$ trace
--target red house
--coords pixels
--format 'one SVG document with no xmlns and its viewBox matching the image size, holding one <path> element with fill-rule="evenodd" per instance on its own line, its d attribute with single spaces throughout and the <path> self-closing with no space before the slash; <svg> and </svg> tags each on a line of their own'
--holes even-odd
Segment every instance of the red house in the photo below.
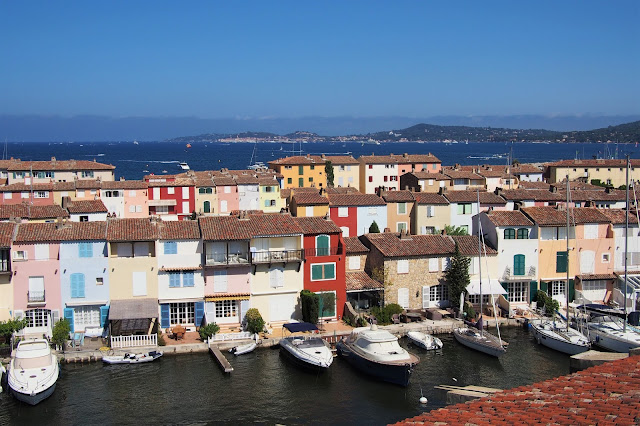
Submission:
<svg viewBox="0 0 640 426">
<path fill-rule="evenodd" d="M 341 230 L 332 220 L 319 217 L 300 217 L 295 219 L 304 232 L 303 243 L 305 257 L 304 266 L 304 289 L 317 293 L 333 292 L 335 296 L 335 306 L 328 307 L 324 306 L 320 317 L 325 320 L 340 320 L 346 300 L 345 257 L 344 243 Z"/>
<path fill-rule="evenodd" d="M 148 175 L 143 178 L 148 183 L 149 211 L 149 215 L 162 215 L 164 220 L 182 220 L 191 215 L 195 208 L 195 184 L 192 178 L 177 177 L 173 175 Z"/>
</svg>

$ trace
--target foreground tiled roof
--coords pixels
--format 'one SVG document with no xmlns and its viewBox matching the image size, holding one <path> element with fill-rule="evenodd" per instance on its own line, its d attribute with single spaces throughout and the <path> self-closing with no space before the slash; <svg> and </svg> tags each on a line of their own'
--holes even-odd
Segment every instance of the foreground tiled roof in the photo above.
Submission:
<svg viewBox="0 0 640 426">
<path fill-rule="evenodd" d="M 352 194 L 333 194 L 329 195 L 330 206 L 381 206 L 387 204 L 381 198 L 374 194 L 350 193 Z"/>
<path fill-rule="evenodd" d="M 382 155 L 360 156 L 359 161 L 365 164 L 406 164 L 413 163 L 417 164 L 434 163 L 442 163 L 439 159 L 430 153 L 428 154 L 410 154 L 396 155 L 392 154 L 388 155 Z"/>
<path fill-rule="evenodd" d="M 449 201 L 443 196 L 439 194 L 435 193 L 421 192 L 412 194 L 418 204 L 439 205 L 448 205 Z"/>
<path fill-rule="evenodd" d="M 414 171 L 406 174 L 411 174 L 415 176 L 417 179 L 421 180 L 428 179 L 432 179 L 438 181 L 445 180 L 447 181 L 452 179 L 448 176 L 447 176 L 441 172 L 436 173 L 425 171 Z"/>
<path fill-rule="evenodd" d="M 557 202 L 566 200 L 566 197 L 559 193 L 552 192 L 547 189 L 513 189 L 503 190 L 498 193 L 508 201 L 516 201 L 531 200 L 544 202 L 545 201 L 553 201 Z"/>
<path fill-rule="evenodd" d="M 52 191 L 54 187 L 54 183 L 36 183 L 28 185 L 24 183 L 12 183 L 14 184 L 5 185 L 0 187 L 0 192 L 10 192 L 33 191 Z"/>
<path fill-rule="evenodd" d="M 566 211 L 550 207 L 531 207 L 523 208 L 522 212 L 535 222 L 538 226 L 566 226 Z M 610 219 L 599 210 L 594 208 L 571 208 L 569 214 L 570 224 L 601 223 L 609 223 Z"/>
<path fill-rule="evenodd" d="M 455 245 L 452 239 L 447 236 L 439 235 L 410 235 L 405 239 L 401 239 L 399 234 L 387 232 L 376 234 L 365 234 L 364 237 L 368 239 L 372 246 L 376 248 L 384 257 L 399 257 L 422 256 L 444 256 L 453 253 Z"/>
<path fill-rule="evenodd" d="M 548 167 L 573 167 L 577 168 L 582 167 L 615 167 L 622 168 L 626 167 L 626 159 L 590 159 L 586 160 L 582 159 L 583 160 L 563 160 L 547 164 Z M 632 167 L 636 167 L 640 166 L 640 160 L 636 159 L 631 159 L 630 163 Z"/>
<path fill-rule="evenodd" d="M 200 240 L 200 229 L 197 221 L 191 220 L 183 220 L 181 221 L 164 221 L 159 224 L 159 238 L 166 240 Z"/>
<path fill-rule="evenodd" d="M 381 290 L 384 288 L 382 284 L 377 281 L 373 279 L 363 271 L 356 271 L 354 272 L 346 272 L 345 276 L 346 280 L 346 291 L 353 291 L 376 290 Z"/>
<path fill-rule="evenodd" d="M 269 165 L 301 165 L 320 164 L 324 164 L 325 160 L 319 156 L 314 156 L 309 155 L 305 156 L 294 156 L 282 158 L 272 161 L 268 162 Z"/>
<path fill-rule="evenodd" d="M 539 167 L 532 164 L 519 164 L 519 165 L 511 167 L 511 173 L 518 175 L 525 174 L 540 174 L 543 172 Z"/>
<path fill-rule="evenodd" d="M 479 243 L 477 235 L 466 235 L 464 236 L 450 236 L 456 244 L 457 243 L 461 254 L 468 256 L 478 256 Z M 492 255 L 496 255 L 498 251 L 486 245 L 482 249 L 483 254 Z"/>
<path fill-rule="evenodd" d="M 405 202 L 413 202 L 414 198 L 412 192 L 407 190 L 399 190 L 395 191 L 383 191 L 381 195 L 384 200 L 388 203 Z"/>
<path fill-rule="evenodd" d="M 328 220 L 322 217 L 299 217 L 294 219 L 302 229 L 303 233 L 309 235 L 319 234 L 323 234 L 342 233 L 341 229 L 331 220 Z"/>
<path fill-rule="evenodd" d="M 358 237 L 344 237 L 345 246 L 347 255 L 356 254 L 367 254 L 370 250 L 362 243 Z"/>
<path fill-rule="evenodd" d="M 199 219 L 200 227 L 203 240 L 215 241 L 216 240 L 246 240 L 252 238 L 261 237 L 295 235 L 299 235 L 303 234 L 303 230 L 294 219 L 288 214 L 274 213 L 276 214 L 247 214 L 241 217 L 235 216 L 203 217 Z"/>
<path fill-rule="evenodd" d="M 622 209 L 601 209 L 600 212 L 606 216 L 610 220 L 612 224 L 617 225 L 624 225 L 626 222 L 626 210 Z M 630 211 L 628 216 L 629 224 L 638 224 L 638 219 L 635 212 Z"/>
<path fill-rule="evenodd" d="M 520 211 L 500 211 L 494 210 L 487 213 L 487 217 L 494 225 L 499 226 L 533 226 L 533 222 L 528 218 Z"/>
<path fill-rule="evenodd" d="M 10 247 L 13 239 L 14 229 L 15 231 L 16 224 L 11 222 L 0 222 L 0 247 L 6 248 Z"/>
<path fill-rule="evenodd" d="M 108 221 L 107 232 L 107 240 L 116 242 L 139 241 L 155 241 L 158 237 L 158 230 L 156 225 L 152 218 L 127 218 L 123 219 L 112 219 Z"/>
<path fill-rule="evenodd" d="M 328 187 L 324 189 L 325 193 L 328 194 L 345 194 L 356 193 L 360 193 L 358 189 L 354 187 L 348 186 L 346 187 Z"/>
<path fill-rule="evenodd" d="M 146 182 L 135 180 L 120 180 L 118 181 L 105 181 L 101 182 L 101 189 L 111 190 L 112 189 L 132 190 L 139 189 L 148 189 L 148 183 Z"/>
<path fill-rule="evenodd" d="M 101 182 L 100 180 L 92 179 L 79 179 L 75 180 L 76 189 L 97 189 L 101 188 Z"/>
<path fill-rule="evenodd" d="M 321 195 L 316 191 L 314 192 L 297 192 L 292 195 L 292 200 L 298 205 L 329 205 L 329 199 L 326 197 Z"/>
<path fill-rule="evenodd" d="M 102 221 L 94 222 L 75 222 L 53 223 L 23 223 L 18 225 L 18 229 L 15 240 L 18 243 L 28 242 L 63 241 L 104 240 L 106 236 L 106 222 Z"/>
<path fill-rule="evenodd" d="M 107 213 L 108 211 L 101 199 L 96 200 L 78 201 L 73 201 L 67 205 L 67 210 L 71 213 L 75 214 L 84 213 Z"/>
<path fill-rule="evenodd" d="M 25 202 L 21 204 L 7 205 L 0 205 L 0 220 L 5 220 L 13 217 L 18 218 L 26 218 L 35 220 L 63 218 L 69 217 L 69 213 L 58 204 L 41 206 L 35 205 L 29 207 Z"/>
<path fill-rule="evenodd" d="M 640 356 L 632 356 L 625 359 L 609 362 L 569 375 L 496 393 L 489 397 L 436 410 L 396 423 L 398 425 L 471 425 L 500 424 L 609 425 L 619 424 L 630 425 L 640 423 Z"/>
<path fill-rule="evenodd" d="M 550 186 L 550 184 L 545 182 L 537 181 L 533 182 L 525 181 L 521 180 L 518 185 L 520 189 L 540 189 L 549 190 Z"/>
</svg>

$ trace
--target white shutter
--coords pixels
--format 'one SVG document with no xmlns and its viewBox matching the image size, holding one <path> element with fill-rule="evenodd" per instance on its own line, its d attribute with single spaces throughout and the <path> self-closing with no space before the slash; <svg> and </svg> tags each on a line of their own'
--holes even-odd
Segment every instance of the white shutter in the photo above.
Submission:
<svg viewBox="0 0 640 426">
<path fill-rule="evenodd" d="M 129 197 L 135 198 L 136 196 L 136 191 L 134 190 L 130 190 L 129 193 Z"/>
<path fill-rule="evenodd" d="M 55 325 L 60 319 L 60 311 L 58 310 L 51 310 L 52 319 L 52 323 Z"/>
<path fill-rule="evenodd" d="M 408 273 L 409 271 L 409 263 L 407 259 L 401 259 L 397 261 L 397 273 Z"/>
<path fill-rule="evenodd" d="M 189 197 L 189 187 L 182 187 L 182 198 L 184 199 L 188 199 Z"/>
<path fill-rule="evenodd" d="M 402 288 L 398 289 L 398 303 L 402 308 L 407 309 L 409 308 L 409 289 L 407 288 Z"/>
<path fill-rule="evenodd" d="M 182 204 L 182 213 L 186 213 L 186 214 L 190 213 L 189 208 L 189 201 L 183 201 Z"/>
<path fill-rule="evenodd" d="M 349 259 L 349 269 L 352 270 L 359 270 L 360 268 L 360 256 L 350 256 Z"/>
<path fill-rule="evenodd" d="M 158 187 L 154 187 L 153 190 L 153 199 L 155 200 L 160 199 L 160 188 Z"/>
<path fill-rule="evenodd" d="M 434 216 L 434 212 L 433 211 L 434 207 L 432 206 L 427 206 L 426 209 L 427 213 L 427 217 L 432 217 Z"/>
<path fill-rule="evenodd" d="M 14 319 L 18 320 L 22 320 L 24 317 L 24 311 L 22 310 L 16 310 L 12 313 L 14 314 Z"/>
<path fill-rule="evenodd" d="M 227 270 L 218 270 L 214 272 L 214 292 L 218 293 L 222 293 L 227 292 L 227 282 L 228 284 L 227 275 Z"/>
<path fill-rule="evenodd" d="M 429 258 L 429 272 L 435 272 L 439 271 L 439 258 Z"/>
<path fill-rule="evenodd" d="M 44 277 L 29 277 L 29 283 L 28 281 L 29 288 L 29 292 L 34 292 L 36 293 L 45 291 L 45 288 Z"/>
<path fill-rule="evenodd" d="M 270 279 L 270 287 L 274 288 L 283 287 L 284 285 L 284 270 L 281 268 L 272 268 L 269 273 Z"/>
<path fill-rule="evenodd" d="M 430 307 L 430 287 L 426 286 L 422 286 L 422 305 L 423 309 L 426 308 Z"/>
<path fill-rule="evenodd" d="M 270 322 L 277 321 L 285 321 L 291 319 L 292 316 L 295 310 L 295 295 L 276 295 L 274 296 L 270 296 L 269 300 L 270 306 L 270 318 L 266 321 Z"/>
<path fill-rule="evenodd" d="M 584 227 L 584 238 L 587 239 L 597 239 L 598 237 L 598 224 L 585 224 Z"/>
<path fill-rule="evenodd" d="M 342 236 L 345 237 L 349 237 L 349 228 L 347 227 L 340 227 L 340 228 L 342 232 Z"/>
<path fill-rule="evenodd" d="M 305 209 L 305 216 L 308 217 L 312 217 L 314 214 L 314 210 L 313 206 L 306 206 Z"/>
<path fill-rule="evenodd" d="M 588 250 L 583 250 L 580 254 L 580 272 L 584 274 L 586 273 L 593 274 L 595 269 L 595 252 Z"/>
<path fill-rule="evenodd" d="M 147 296 L 147 291 L 146 272 L 132 272 L 132 296 Z"/>
<path fill-rule="evenodd" d="M 223 212 L 227 212 L 227 200 L 221 200 L 220 205 L 220 211 Z"/>
<path fill-rule="evenodd" d="M 49 258 L 49 245 L 47 244 L 36 244 L 35 247 L 35 260 L 48 260 Z"/>
<path fill-rule="evenodd" d="M 348 217 L 348 207 L 338 207 L 338 216 L 341 217 Z"/>
<path fill-rule="evenodd" d="M 448 257 L 444 258 L 443 257 L 442 267 L 442 271 L 446 271 L 449 267 L 450 263 L 450 258 Z"/>
</svg>

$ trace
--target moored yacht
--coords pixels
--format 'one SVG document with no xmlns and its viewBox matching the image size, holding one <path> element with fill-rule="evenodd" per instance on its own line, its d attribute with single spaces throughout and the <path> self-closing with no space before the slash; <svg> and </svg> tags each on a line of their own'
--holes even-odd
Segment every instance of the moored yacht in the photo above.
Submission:
<svg viewBox="0 0 640 426">
<path fill-rule="evenodd" d="M 576 329 L 566 327 L 566 323 L 557 320 L 543 319 L 544 320 L 531 322 L 531 327 L 534 337 L 537 343 L 558 351 L 571 355 L 579 354 L 590 349 L 590 341 L 586 336 Z"/>
<path fill-rule="evenodd" d="M 631 349 L 640 347 L 640 332 L 628 325 L 625 328 L 624 319 L 609 315 L 592 315 L 590 319 L 587 323 L 591 340 L 593 344 L 605 349 L 616 352 L 627 353 Z"/>
<path fill-rule="evenodd" d="M 42 339 L 20 341 L 12 356 L 8 376 L 8 385 L 13 395 L 21 401 L 34 406 L 51 395 L 55 388 L 59 373 L 59 367 L 57 357 L 52 351 L 47 340 Z"/>
<path fill-rule="evenodd" d="M 333 354 L 329 345 L 325 340 L 320 337 L 292 336 L 281 339 L 279 343 L 281 354 L 300 367 L 321 370 L 329 368 L 333 361 Z M 318 331 L 317 327 L 309 323 L 289 323 L 282 326 L 291 332 L 310 331 Z"/>
<path fill-rule="evenodd" d="M 370 327 L 363 327 L 354 329 L 351 334 L 338 342 L 336 346 L 338 354 L 359 370 L 381 380 L 407 387 L 413 368 L 419 363 L 420 358 L 408 352 L 399 345 L 397 337 L 385 330 L 380 329 L 374 324 Z"/>
</svg>

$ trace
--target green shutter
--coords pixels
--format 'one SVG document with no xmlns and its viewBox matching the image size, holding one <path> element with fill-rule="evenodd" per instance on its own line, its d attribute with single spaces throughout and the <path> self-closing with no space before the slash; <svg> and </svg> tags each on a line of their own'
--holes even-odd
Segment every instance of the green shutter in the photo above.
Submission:
<svg viewBox="0 0 640 426">
<path fill-rule="evenodd" d="M 556 272 L 560 273 L 565 272 L 567 272 L 567 252 L 565 251 L 559 251 L 557 253 Z"/>
<path fill-rule="evenodd" d="M 575 295 L 575 284 L 574 279 L 570 279 L 569 282 L 569 290 L 568 288 L 569 294 L 569 301 L 572 302 L 574 301 Z"/>
<path fill-rule="evenodd" d="M 316 255 L 319 256 L 325 256 L 329 255 L 329 236 L 325 235 L 319 235 L 316 239 Z"/>
<path fill-rule="evenodd" d="M 300 187 L 304 187 L 304 178 L 299 178 L 298 185 Z"/>
<path fill-rule="evenodd" d="M 536 281 L 531 281 L 530 284 L 529 299 L 529 303 L 536 301 L 537 297 L 538 286 Z"/>
<path fill-rule="evenodd" d="M 325 271 L 324 278 L 327 279 L 335 279 L 335 264 L 331 263 L 332 264 L 326 264 L 324 268 L 324 273 Z"/>
<path fill-rule="evenodd" d="M 540 291 L 542 291 L 549 295 L 548 287 L 548 284 L 550 283 L 541 281 L 540 284 Z"/>
<path fill-rule="evenodd" d="M 314 280 L 318 280 L 322 279 L 323 265 L 319 264 L 317 265 L 312 265 L 311 268 L 311 279 Z"/>
<path fill-rule="evenodd" d="M 521 276 L 525 274 L 525 255 L 520 254 L 516 254 L 515 256 L 514 254 L 514 270 L 513 274 Z"/>
<path fill-rule="evenodd" d="M 107 305 L 100 307 L 100 325 L 101 327 L 105 327 L 108 318 L 109 306 Z"/>
<path fill-rule="evenodd" d="M 298 170 L 299 175 L 303 175 L 304 173 L 304 166 L 300 165 L 299 168 L 299 172 Z"/>
<path fill-rule="evenodd" d="M 507 301 L 509 301 L 508 288 L 508 282 L 502 282 L 501 284 L 504 289 L 507 293 L 508 294 L 502 296 L 504 297 Z"/>
<path fill-rule="evenodd" d="M 460 215 L 464 214 L 464 208 L 463 204 L 458 204 L 457 207 L 457 214 Z"/>
</svg>

